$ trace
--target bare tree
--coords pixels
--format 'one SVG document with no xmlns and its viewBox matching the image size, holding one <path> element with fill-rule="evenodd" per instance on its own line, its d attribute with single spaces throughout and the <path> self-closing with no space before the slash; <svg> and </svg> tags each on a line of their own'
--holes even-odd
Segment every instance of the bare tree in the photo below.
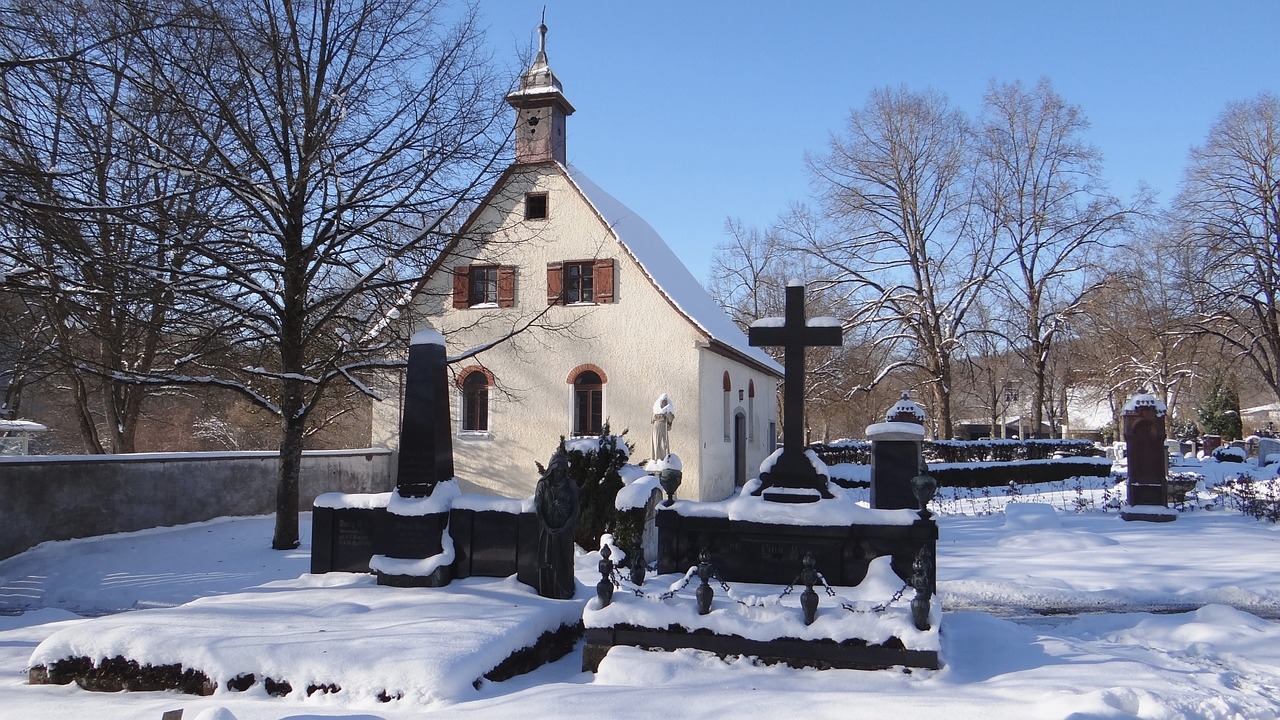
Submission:
<svg viewBox="0 0 1280 720">
<path fill-rule="evenodd" d="M 783 311 L 787 272 L 794 261 L 776 228 L 761 232 L 758 228 L 744 226 L 740 219 L 728 218 L 724 228 L 728 239 L 717 246 L 712 256 L 708 290 L 735 323 L 745 330 L 754 321 L 762 317 L 778 315 Z"/>
<path fill-rule="evenodd" d="M 1026 362 L 1032 383 L 1030 423 L 1034 433 L 1042 426 L 1051 351 L 1089 295 L 1103 286 L 1097 263 L 1127 228 L 1131 210 L 1103 190 L 1100 176 L 1101 155 L 1080 138 L 1089 125 L 1080 107 L 1067 104 L 1044 78 L 1030 91 L 1017 82 L 991 85 L 985 97 L 984 116 L 979 129 L 977 185 L 975 221 L 996 240 L 1002 260 L 998 265 L 998 285 L 1006 299 L 1011 327 L 1007 333 Z"/>
<path fill-rule="evenodd" d="M 865 107 L 851 113 L 844 135 L 831 138 L 827 154 L 807 158 L 815 189 L 824 201 L 825 216 L 836 226 L 834 232 L 818 232 L 801 220 L 789 224 L 794 245 L 828 266 L 830 283 L 840 288 L 851 311 L 845 325 L 871 324 L 881 329 L 874 342 L 887 347 L 910 343 L 911 354 L 901 355 L 874 380 L 901 366 L 922 369 L 930 386 L 936 435 L 952 436 L 953 363 L 968 330 L 965 319 L 990 273 L 992 250 L 984 237 L 964 231 L 969 189 L 967 176 L 971 140 L 966 119 L 937 92 L 913 93 L 901 88 L 873 90 Z"/>
<path fill-rule="evenodd" d="M 1073 342 L 1073 354 L 1077 355 L 1081 366 L 1089 368 L 1089 380 L 1120 400 L 1139 391 L 1152 392 L 1172 409 L 1176 409 L 1194 380 L 1218 355 L 1194 333 L 1192 303 L 1185 284 L 1180 281 L 1173 259 L 1175 248 L 1162 228 L 1151 228 L 1112 256 L 1114 280 L 1085 303 L 1082 314 L 1073 324 L 1077 340 Z"/>
<path fill-rule="evenodd" d="M 969 317 L 970 332 L 965 337 L 960 376 L 964 381 L 956 394 L 963 405 L 988 421 L 993 437 L 1004 437 L 1006 421 L 1010 412 L 1016 410 L 1023 369 L 1004 334 L 987 297 L 975 303 Z"/>
<path fill-rule="evenodd" d="M 131 37 L 140 58 L 126 78 L 188 127 L 192 142 L 210 153 L 208 164 L 194 164 L 188 147 L 146 134 L 156 164 L 199 180 L 227 201 L 227 209 L 210 219 L 209 237 L 193 247 L 189 274 L 206 309 L 204 322 L 190 324 L 180 341 L 189 350 L 169 371 L 131 377 L 136 382 L 203 384 L 235 390 L 281 418 L 280 465 L 273 547 L 284 550 L 298 544 L 298 475 L 304 434 L 313 411 L 328 388 L 348 384 L 369 392 L 359 373 L 394 364 L 386 358 L 397 350 L 386 334 L 370 333 L 381 313 L 401 303 L 421 272 L 413 267 L 423 250 L 438 249 L 497 173 L 509 133 L 503 96 L 506 87 L 480 49 L 482 37 L 474 10 L 463 11 L 453 22 L 441 3 L 424 0 L 309 0 L 300 3 L 194 0 L 180 10 L 194 21 L 186 28 L 169 25 Z"/>
<path fill-rule="evenodd" d="M 1179 242 L 1182 276 L 1191 289 L 1198 332 L 1225 343 L 1242 363 L 1252 367 L 1264 380 L 1275 396 L 1280 399 L 1280 103 L 1274 95 L 1264 93 L 1249 101 L 1231 103 L 1213 125 L 1203 146 L 1192 151 L 1182 193 L 1175 199 L 1174 208 L 1179 224 Z"/>
<path fill-rule="evenodd" d="M 45 345 L 42 359 L 65 375 L 72 390 L 83 443 L 87 452 L 134 451 L 138 417 L 153 388 L 123 380 L 122 374 L 148 374 L 164 353 L 163 335 L 179 315 L 176 290 L 187 247 L 201 240 L 192 213 L 214 211 L 207 193 L 197 192 L 194 178 L 164 171 L 148 160 L 146 137 L 162 138 L 175 146 L 183 145 L 184 131 L 157 104 L 124 81 L 120 70 L 136 60 L 127 48 L 94 40 L 101 33 L 119 37 L 116 8 L 99 3 L 65 3 L 49 0 L 11 8 L 0 43 L 0 51 L 11 57 L 30 52 L 60 61 L 17 64 L 0 73 L 0 165 L 5 201 L 0 209 L 0 223 L 8 241 L 0 249 L 0 262 L 21 270 L 4 284 L 43 314 L 38 336 Z M 189 162 L 199 165 L 200 155 L 192 152 Z"/>
</svg>

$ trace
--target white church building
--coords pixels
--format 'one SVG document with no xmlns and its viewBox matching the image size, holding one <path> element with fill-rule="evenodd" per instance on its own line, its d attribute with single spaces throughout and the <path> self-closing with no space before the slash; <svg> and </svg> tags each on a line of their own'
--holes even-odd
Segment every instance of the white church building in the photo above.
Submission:
<svg viewBox="0 0 1280 720">
<path fill-rule="evenodd" d="M 596 437 L 605 423 L 635 445 L 633 463 L 648 459 L 655 401 L 665 393 L 676 411 L 668 442 L 684 467 L 683 499 L 720 500 L 757 473 L 758 465 L 774 450 L 777 431 L 776 390 L 783 368 L 748 340 L 649 225 L 566 161 L 565 119 L 575 111 L 547 63 L 544 25 L 542 39 L 536 59 L 507 100 L 517 111 L 516 158 L 421 281 L 409 315 L 444 335 L 455 385 L 451 404 L 456 475 L 467 490 L 514 497 L 530 496 L 538 477 L 535 461 L 545 464 L 562 437 Z M 401 397 L 392 397 L 374 406 L 374 442 L 397 446 Z"/>
</svg>

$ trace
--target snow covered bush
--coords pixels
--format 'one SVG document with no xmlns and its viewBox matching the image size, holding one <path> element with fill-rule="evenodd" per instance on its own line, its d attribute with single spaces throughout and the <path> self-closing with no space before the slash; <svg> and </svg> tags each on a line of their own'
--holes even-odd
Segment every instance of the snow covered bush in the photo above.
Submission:
<svg viewBox="0 0 1280 720">
<path fill-rule="evenodd" d="M 1249 516 L 1272 523 L 1280 522 L 1280 487 L 1276 478 L 1256 480 L 1247 472 L 1238 477 L 1215 484 L 1209 490 L 1220 497 L 1228 508 L 1237 509 Z"/>
<path fill-rule="evenodd" d="M 1212 452 L 1213 458 L 1218 462 L 1228 462 L 1241 463 L 1245 462 L 1247 458 L 1247 454 L 1244 449 L 1231 446 L 1220 446 Z"/>
</svg>

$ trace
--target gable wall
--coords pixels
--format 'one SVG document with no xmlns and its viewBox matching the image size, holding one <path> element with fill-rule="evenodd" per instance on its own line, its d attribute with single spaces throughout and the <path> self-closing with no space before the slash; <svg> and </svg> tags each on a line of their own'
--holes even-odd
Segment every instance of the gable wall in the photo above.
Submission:
<svg viewBox="0 0 1280 720">
<path fill-rule="evenodd" d="M 634 462 L 649 458 L 652 406 L 660 393 L 670 394 L 677 414 L 671 433 L 671 450 L 682 458 L 686 476 L 680 497 L 718 500 L 732 491 L 732 452 L 723 439 L 721 378 L 725 368 L 746 380 L 747 368 L 705 349 L 707 339 L 666 301 L 613 237 L 596 214 L 555 166 L 534 166 L 512 174 L 473 227 L 489 242 L 468 246 L 463 242 L 430 280 L 416 300 L 417 311 L 432 317 L 431 324 L 446 335 L 450 358 L 499 337 L 546 309 L 542 322 L 562 328 L 529 330 L 473 358 L 450 365 L 454 373 L 472 365 L 481 365 L 493 374 L 487 435 L 458 434 L 460 393 L 453 394 L 456 475 L 474 490 L 517 497 L 531 494 L 538 475 L 533 461 L 547 462 L 561 435 L 570 435 L 572 386 L 567 382 L 570 371 L 583 364 L 597 365 L 605 374 L 605 415 L 615 433 L 628 428 L 627 439 L 635 445 Z M 615 302 L 611 304 L 546 307 L 546 265 L 551 262 L 599 258 L 615 259 Z M 471 263 L 517 265 L 514 308 L 453 309 L 451 268 Z M 754 476 L 764 449 L 764 406 L 773 412 L 773 380 L 752 370 L 757 386 L 755 449 L 749 455 L 749 476 Z M 550 217 L 544 221 L 523 221 L 523 195 L 529 191 L 549 193 Z M 400 411 L 388 402 L 378 412 L 381 429 L 375 429 L 375 438 L 395 436 Z M 695 412 L 710 420 L 695 421 Z"/>
<path fill-rule="evenodd" d="M 773 445 L 769 437 L 769 422 L 777 423 L 777 381 L 772 376 L 734 361 L 706 348 L 701 355 L 702 371 L 701 416 L 710 419 L 703 424 L 702 467 L 708 468 L 704 475 L 702 492 L 709 498 L 722 498 L 729 495 L 735 488 L 734 465 L 733 418 L 740 414 L 747 418 L 747 431 L 745 479 L 758 477 L 759 466 L 770 453 Z M 724 376 L 727 371 L 731 380 L 726 424 Z M 754 404 L 747 391 L 753 381 L 755 390 Z M 739 390 L 745 391 L 739 400 Z"/>
</svg>

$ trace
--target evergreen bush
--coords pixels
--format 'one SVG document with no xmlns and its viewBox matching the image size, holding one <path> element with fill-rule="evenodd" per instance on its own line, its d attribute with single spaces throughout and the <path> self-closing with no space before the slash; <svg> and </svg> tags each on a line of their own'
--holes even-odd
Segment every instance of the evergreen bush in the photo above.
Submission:
<svg viewBox="0 0 1280 720">
<path fill-rule="evenodd" d="M 581 547 L 591 550 L 599 547 L 600 537 L 612 528 L 616 520 L 615 498 L 623 483 L 619 471 L 629 458 L 632 448 L 623 438 L 627 431 L 613 435 L 606 421 L 598 438 L 577 438 L 566 442 L 562 436 L 560 443 L 568 455 L 568 473 L 579 489 L 580 513 L 574 541 Z M 539 474 L 545 472 L 543 465 L 537 463 Z"/>
</svg>

